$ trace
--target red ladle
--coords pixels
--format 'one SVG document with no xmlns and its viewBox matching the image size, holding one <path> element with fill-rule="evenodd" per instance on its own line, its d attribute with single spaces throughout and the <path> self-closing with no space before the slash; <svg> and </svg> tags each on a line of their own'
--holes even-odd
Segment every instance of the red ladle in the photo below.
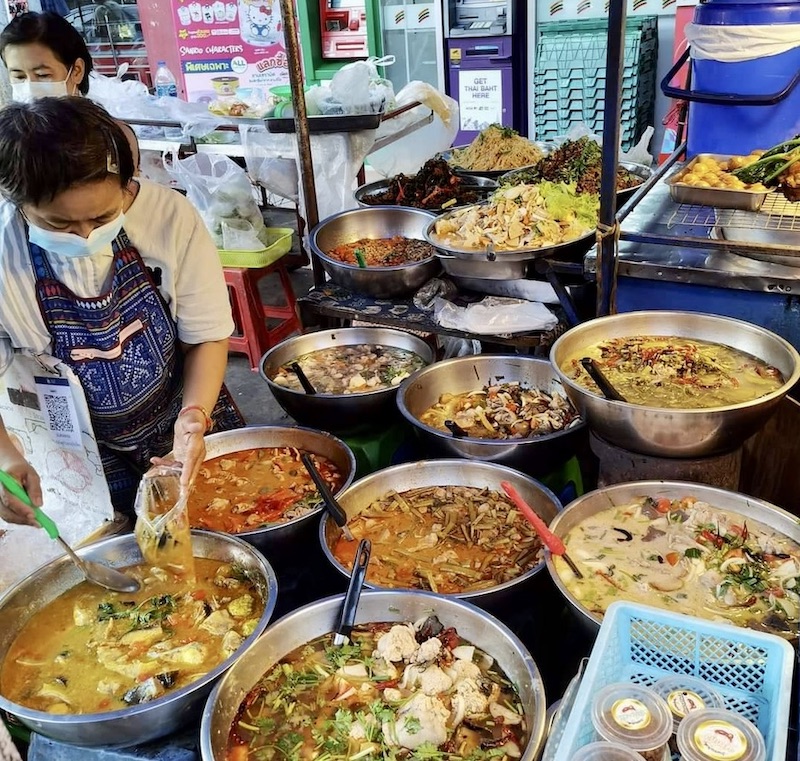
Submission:
<svg viewBox="0 0 800 761">
<path fill-rule="evenodd" d="M 508 481 L 502 481 L 500 486 L 524 516 L 531 524 L 539 535 L 542 541 L 552 554 L 561 556 L 577 578 L 582 579 L 583 575 L 567 553 L 562 540 L 551 531 L 542 519 L 523 499 L 513 486 Z"/>
</svg>

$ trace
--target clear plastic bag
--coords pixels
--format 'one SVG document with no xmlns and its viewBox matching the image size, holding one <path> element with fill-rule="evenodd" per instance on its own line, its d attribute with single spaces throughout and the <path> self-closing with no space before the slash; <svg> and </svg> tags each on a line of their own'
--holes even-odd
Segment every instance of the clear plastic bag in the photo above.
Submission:
<svg viewBox="0 0 800 761">
<path fill-rule="evenodd" d="M 181 466 L 177 465 L 155 466 L 142 479 L 138 488 L 134 506 L 137 518 L 134 531 L 138 544 L 147 563 L 165 570 L 185 580 L 194 580 L 195 574 L 188 509 L 188 491 L 180 486 Z"/>
<path fill-rule="evenodd" d="M 257 251 L 265 248 L 265 227 L 262 215 L 254 196 L 251 182 L 244 170 L 227 156 L 212 154 L 197 154 L 178 161 L 173 154 L 171 163 L 164 162 L 168 172 L 186 192 L 189 199 L 198 210 L 205 224 L 219 248 L 238 251 Z"/>
<path fill-rule="evenodd" d="M 441 298 L 435 300 L 434 320 L 443 327 L 480 335 L 502 335 L 541 330 L 551 330 L 557 326 L 558 321 L 554 314 L 541 303 L 502 297 L 489 296 L 463 308 Z"/>
</svg>

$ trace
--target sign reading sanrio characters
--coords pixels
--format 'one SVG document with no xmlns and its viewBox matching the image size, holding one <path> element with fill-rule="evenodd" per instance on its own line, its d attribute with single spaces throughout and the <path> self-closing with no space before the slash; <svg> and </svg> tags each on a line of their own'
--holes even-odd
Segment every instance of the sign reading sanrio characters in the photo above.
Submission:
<svg viewBox="0 0 800 761">
<path fill-rule="evenodd" d="M 288 72 L 279 0 L 172 0 L 178 39 L 178 47 L 187 98 L 191 101 L 210 102 L 219 98 L 235 96 L 241 88 L 259 88 L 267 95 L 270 87 L 288 83 Z"/>
</svg>

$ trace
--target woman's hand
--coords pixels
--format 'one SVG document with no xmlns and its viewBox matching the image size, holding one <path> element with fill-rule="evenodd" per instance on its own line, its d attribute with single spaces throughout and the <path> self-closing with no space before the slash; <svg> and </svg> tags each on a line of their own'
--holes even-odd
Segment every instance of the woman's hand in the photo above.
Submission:
<svg viewBox="0 0 800 761">
<path fill-rule="evenodd" d="M 42 496 L 40 480 L 36 471 L 24 458 L 9 441 L 5 446 L 0 445 L 0 468 L 16 479 L 25 489 L 33 503 L 37 506 L 42 506 Z M 0 486 L 0 517 L 9 523 L 19 524 L 40 527 L 34 517 L 33 510 Z"/>
<path fill-rule="evenodd" d="M 182 463 L 181 480 L 181 486 L 187 488 L 192 485 L 205 458 L 206 450 L 204 436 L 207 429 L 207 418 L 202 409 L 193 407 L 183 410 L 176 420 L 174 428 L 174 435 L 173 452 L 175 460 Z"/>
</svg>

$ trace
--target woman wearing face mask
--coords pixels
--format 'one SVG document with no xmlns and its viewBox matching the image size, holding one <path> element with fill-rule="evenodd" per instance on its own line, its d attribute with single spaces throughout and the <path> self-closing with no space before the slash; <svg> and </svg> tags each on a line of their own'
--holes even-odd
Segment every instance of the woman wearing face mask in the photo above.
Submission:
<svg viewBox="0 0 800 761">
<path fill-rule="evenodd" d="M 85 396 L 115 508 L 129 510 L 139 478 L 152 459 L 172 450 L 183 465 L 182 481 L 189 484 L 205 458 L 204 434 L 213 426 L 215 430 L 236 427 L 244 423 L 221 385 L 227 361 L 227 343 L 233 324 L 220 261 L 213 243 L 196 211 L 182 195 L 160 185 L 133 178 L 133 155 L 117 122 L 95 103 L 82 98 L 45 98 L 30 104 L 12 104 L 0 110 L 0 350 L 0 373 L 4 372 L 15 350 L 58 359 L 63 372 L 76 375 Z M 35 503 L 42 501 L 38 475 L 16 450 L 0 420 L 0 468 L 14 475 L 27 489 Z M 0 489 L 0 518 L 34 526 L 32 511 Z"/>
<path fill-rule="evenodd" d="M 27 103 L 39 98 L 73 95 L 87 96 L 93 63 L 83 38 L 71 24 L 59 15 L 51 12 L 41 13 L 29 12 L 15 18 L 0 32 L 0 55 L 8 70 L 12 91 L 12 101 Z M 132 148 L 135 166 L 139 167 L 139 151 L 137 138 L 131 127 L 123 122 L 118 122 Z"/>
</svg>

